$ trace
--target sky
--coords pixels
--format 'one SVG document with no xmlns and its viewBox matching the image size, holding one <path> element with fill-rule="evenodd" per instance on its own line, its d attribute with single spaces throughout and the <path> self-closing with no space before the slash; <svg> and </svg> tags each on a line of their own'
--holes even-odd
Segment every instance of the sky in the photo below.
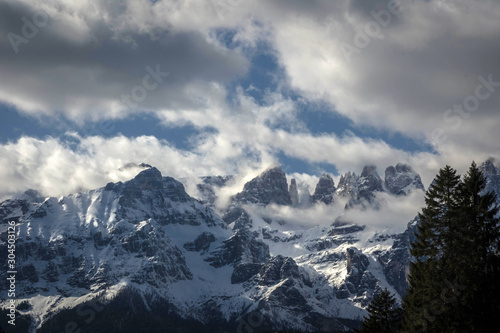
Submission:
<svg viewBox="0 0 500 333">
<path fill-rule="evenodd" d="M 360 172 L 365 164 L 374 164 L 383 178 L 385 167 L 400 162 L 410 164 L 421 176 L 426 187 L 440 168 L 448 163 L 463 173 L 474 159 L 478 164 L 489 158 L 500 157 L 499 111 L 500 103 L 500 2 L 496 0 L 209 0 L 205 1 L 183 0 L 0 0 L 0 199 L 31 188 L 53 196 L 104 186 L 107 182 L 125 180 L 133 176 L 132 171 L 122 167 L 129 163 L 149 163 L 166 175 L 184 179 L 204 175 L 240 175 L 247 179 L 274 165 L 281 165 L 287 174 L 312 184 L 323 171 L 333 174 L 335 180 L 346 171 Z"/>
</svg>

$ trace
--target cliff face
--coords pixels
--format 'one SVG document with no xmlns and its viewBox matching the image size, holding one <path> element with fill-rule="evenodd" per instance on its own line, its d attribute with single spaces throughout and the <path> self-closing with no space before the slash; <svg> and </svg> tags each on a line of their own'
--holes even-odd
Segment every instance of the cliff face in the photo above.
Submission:
<svg viewBox="0 0 500 333">
<path fill-rule="evenodd" d="M 318 183 L 312 196 L 312 202 L 316 202 L 320 201 L 326 204 L 331 204 L 334 200 L 334 195 L 336 190 L 334 182 L 331 176 L 327 174 L 323 174 L 320 178 Z"/>
<path fill-rule="evenodd" d="M 385 171 L 385 185 L 389 193 L 396 195 L 407 195 L 410 191 L 418 189 L 423 191 L 424 189 L 420 176 L 408 165 L 398 163 L 395 167 L 390 165 Z"/>
<path fill-rule="evenodd" d="M 266 171 L 246 184 L 245 185 L 242 192 L 237 194 L 232 201 L 236 204 L 243 204 L 247 203 L 254 204 L 262 204 L 266 205 L 272 203 L 280 205 L 292 205 L 286 177 L 285 173 L 278 167 L 274 167 Z"/>
</svg>

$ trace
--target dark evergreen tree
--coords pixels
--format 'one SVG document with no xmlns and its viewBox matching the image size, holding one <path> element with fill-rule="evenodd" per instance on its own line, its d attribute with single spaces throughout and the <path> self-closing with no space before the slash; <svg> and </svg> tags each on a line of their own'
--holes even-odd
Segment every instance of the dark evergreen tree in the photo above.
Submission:
<svg viewBox="0 0 500 333">
<path fill-rule="evenodd" d="M 419 215 L 421 221 L 415 241 L 412 245 L 411 253 L 414 259 L 410 264 L 409 289 L 403 303 L 404 313 L 403 332 L 487 332 L 500 315 L 500 266 L 499 262 L 500 244 L 500 226 L 498 217 L 499 209 L 495 193 L 485 193 L 486 180 L 474 162 L 461 182 L 454 170 L 448 166 L 442 169 L 426 194 L 426 206 Z"/>
<path fill-rule="evenodd" d="M 487 180 L 473 161 L 468 173 L 464 177 L 460 194 L 461 218 L 462 222 L 460 231 L 463 236 L 460 238 L 461 242 L 457 247 L 457 257 L 453 272 L 467 288 L 460 299 L 460 309 L 455 313 L 463 318 L 467 318 L 466 323 L 472 331 L 485 332 L 496 325 L 497 319 L 500 315 L 500 221 L 498 214 L 500 209 L 497 204 L 497 198 L 495 192 L 485 192 Z"/>
<path fill-rule="evenodd" d="M 440 300 L 440 295 L 445 287 L 445 281 L 453 280 L 444 267 L 453 260 L 453 239 L 456 235 L 456 226 L 460 212 L 457 192 L 459 192 L 460 178 L 452 167 L 446 165 L 439 173 L 426 193 L 425 201 L 426 205 L 419 215 L 420 220 L 415 241 L 410 251 L 414 259 L 410 264 L 409 286 L 408 291 L 403 303 L 404 314 L 403 327 L 405 332 L 442 332 L 444 327 L 448 324 L 444 316 L 440 316 L 440 322 L 436 321 L 436 316 L 444 313 L 449 307 Z"/>
<path fill-rule="evenodd" d="M 395 297 L 386 289 L 384 289 L 372 300 L 367 309 L 369 315 L 364 320 L 359 331 L 361 333 L 393 333 L 398 332 L 401 321 L 401 308 L 397 307 Z"/>
</svg>

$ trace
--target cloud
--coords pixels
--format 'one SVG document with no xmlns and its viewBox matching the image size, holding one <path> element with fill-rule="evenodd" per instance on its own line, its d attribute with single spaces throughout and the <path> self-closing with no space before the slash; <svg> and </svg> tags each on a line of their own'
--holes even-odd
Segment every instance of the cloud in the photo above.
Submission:
<svg viewBox="0 0 500 333">
<path fill-rule="evenodd" d="M 248 68 L 248 61 L 236 50 L 229 50 L 208 39 L 206 34 L 196 29 L 178 29 L 168 22 L 168 15 L 161 25 L 154 13 L 156 7 L 150 1 L 101 1 L 77 5 L 59 1 L 4 1 L 0 3 L 0 32 L 9 38 L 0 41 L 0 49 L 2 78 L 0 82 L 0 100 L 30 114 L 63 115 L 74 121 L 91 119 L 122 118 L 133 113 L 170 108 L 199 109 L 198 96 L 192 94 L 191 86 L 229 81 L 245 73 Z M 156 17 L 148 24 L 150 14 Z"/>
<path fill-rule="evenodd" d="M 130 172 L 125 174 L 116 171 L 125 164 L 143 162 L 156 166 L 166 175 L 184 179 L 191 179 L 207 175 L 235 175 L 233 183 L 221 192 L 219 205 L 224 206 L 230 196 L 242 189 L 244 184 L 270 166 L 279 163 L 276 152 L 281 151 L 289 156 L 299 158 L 310 163 L 327 162 L 337 165 L 340 172 L 359 169 L 359 164 L 377 164 L 382 169 L 407 157 L 405 152 L 392 148 L 380 140 L 364 140 L 350 135 L 340 138 L 335 135 L 316 136 L 305 129 L 293 116 L 297 112 L 295 103 L 279 94 L 269 96 L 270 104 L 260 105 L 240 91 L 237 95 L 239 102 L 229 107 L 225 101 L 226 91 L 220 85 L 212 84 L 206 92 L 205 107 L 199 110 L 163 111 L 158 115 L 165 125 L 177 125 L 189 123 L 200 128 L 209 127 L 215 129 L 190 137 L 190 151 L 177 149 L 167 141 L 148 136 L 128 138 L 119 134 L 109 138 L 102 137 L 98 131 L 83 137 L 74 133 L 68 133 L 64 137 L 38 139 L 30 137 L 23 137 L 17 141 L 0 145 L 3 152 L 3 166 L 13 165 L 17 168 L 2 167 L 3 195 L 34 188 L 51 195 L 67 194 L 82 189 L 90 189 L 102 186 L 110 181 L 127 180 L 133 176 Z M 317 176 L 297 175 L 300 195 L 305 195 L 307 184 L 313 192 Z M 275 126 L 281 119 L 287 119 L 288 131 Z M 188 182 L 188 189 L 192 195 L 196 195 L 195 183 Z M 113 122 L 103 124 L 104 129 L 113 128 Z"/>
<path fill-rule="evenodd" d="M 500 4 L 494 0 L 420 1 L 400 0 L 393 9 L 388 1 L 379 0 L 249 1 L 104 1 L 22 0 L 0 2 L 0 100 L 32 115 L 47 115 L 53 119 L 63 116 L 75 123 L 127 117 L 133 114 L 149 113 L 166 126 L 192 125 L 213 130 L 191 138 L 193 150 L 177 150 L 168 142 L 149 137 L 127 138 L 122 136 L 106 139 L 96 136 L 74 140 L 63 138 L 36 139 L 27 137 L 0 146 L 4 153 L 1 171 L 4 191 L 9 193 L 35 186 L 52 193 L 66 193 L 82 187 L 100 186 L 110 180 L 130 176 L 112 173 L 127 162 L 146 162 L 173 176 L 180 177 L 220 174 L 242 175 L 233 187 L 242 187 L 246 175 L 254 175 L 277 161 L 278 153 L 312 163 L 333 163 L 340 172 L 360 170 L 363 164 L 376 164 L 381 171 L 389 164 L 408 161 L 421 176 L 427 186 L 440 167 L 447 163 L 464 171 L 472 158 L 479 162 L 491 156 L 499 156 L 497 122 L 500 87 L 480 88 L 482 95 L 490 93 L 473 112 L 458 112 L 454 105 L 469 103 L 482 79 L 500 82 L 499 47 L 496 39 L 500 31 L 497 21 Z M 356 127 L 403 133 L 419 142 L 431 143 L 436 151 L 413 153 L 395 148 L 380 139 L 364 139 L 351 134 L 312 134 L 299 119 L 300 109 L 290 90 L 301 99 L 327 101 L 333 110 L 351 119 Z M 262 41 L 270 48 L 284 72 L 274 90 L 263 91 L 263 98 L 257 102 L 243 87 L 231 87 L 235 79 L 248 74 L 251 54 Z M 390 23 L 380 23 L 370 12 L 390 13 Z M 12 47 L 12 32 L 28 41 Z M 229 31 L 232 41 L 220 40 L 219 31 Z M 347 56 L 341 45 L 352 45 L 357 51 Z M 31 33 L 26 20 L 39 23 Z M 441 129 L 445 135 L 436 140 L 435 129 Z M 364 37 L 366 46 L 358 44 Z"/>
<path fill-rule="evenodd" d="M 457 130 L 450 129 L 450 121 L 444 118 L 444 113 L 456 104 L 462 104 L 467 96 L 473 95 L 480 81 L 479 77 L 486 78 L 491 75 L 493 81 L 500 82 L 500 69 L 496 60 L 500 55 L 500 46 L 494 41 L 500 32 L 500 27 L 496 18 L 500 12 L 500 2 L 486 0 L 482 1 L 461 0 L 451 3 L 447 1 L 397 1 L 399 12 L 392 15 L 388 10 L 389 1 L 341 1 L 329 5 L 328 14 L 320 13 L 317 9 L 324 9 L 327 4 L 323 1 L 315 2 L 312 9 L 301 14 L 300 25 L 287 11 L 286 6 L 281 6 L 285 13 L 278 17 L 273 11 L 269 11 L 267 22 L 273 26 L 272 44 L 277 48 L 280 60 L 290 78 L 291 85 L 310 98 L 329 100 L 337 111 L 353 120 L 358 126 L 371 126 L 394 132 L 400 132 L 419 140 L 423 138 L 453 162 L 461 163 L 460 155 L 481 151 L 486 155 L 499 139 L 498 133 L 485 123 L 496 117 L 500 103 L 500 86 L 471 113 L 463 121 Z M 373 11 L 389 13 L 390 21 L 385 28 L 369 13 Z M 433 140 L 433 131 L 437 128 L 444 128 L 448 137 L 447 142 Z M 467 150 L 461 152 L 450 147 L 450 142 L 458 144 L 468 137 Z M 342 46 L 348 45 L 356 49 L 355 53 L 344 52 Z M 275 1 L 272 6 L 278 6 L 279 2 Z"/>
<path fill-rule="evenodd" d="M 331 225 L 335 220 L 339 216 L 343 213 L 345 202 L 340 201 L 330 205 L 319 204 L 305 209 L 287 206 L 269 205 L 265 207 L 249 205 L 244 207 L 248 212 L 255 215 L 263 217 L 271 217 L 276 221 L 283 221 L 295 225 L 309 227 L 319 225 Z"/>
<path fill-rule="evenodd" d="M 407 223 L 413 219 L 425 204 L 423 191 L 414 191 L 406 196 L 393 196 L 386 193 L 380 192 L 376 194 L 376 199 L 380 204 L 380 208 L 376 209 L 372 208 L 362 209 L 357 208 L 348 210 L 340 217 L 340 221 L 353 222 L 357 224 L 377 227 L 392 228 L 400 229 L 405 228 Z"/>
<path fill-rule="evenodd" d="M 285 221 L 293 225 L 308 227 L 319 225 L 329 226 L 338 219 L 343 222 L 352 223 L 373 227 L 383 228 L 397 232 L 401 232 L 406 227 L 408 222 L 414 218 L 424 205 L 424 191 L 413 191 L 408 196 L 398 197 L 382 192 L 376 194 L 376 200 L 381 204 L 377 209 L 370 207 L 362 210 L 359 206 L 346 210 L 344 208 L 347 201 L 346 198 L 336 197 L 334 203 L 330 205 L 319 203 L 306 208 L 300 208 L 288 206 L 273 205 L 269 205 L 265 207 L 252 205 L 244 206 L 248 212 L 257 216 L 266 217 L 271 217 L 277 221 Z"/>
<path fill-rule="evenodd" d="M 466 168 L 473 158 L 480 161 L 500 152 L 496 145 L 500 138 L 495 128 L 500 98 L 500 68 L 497 63 L 500 51 L 496 38 L 500 32 L 497 18 L 500 11 L 500 3 L 492 0 L 424 1 L 368 1 L 362 0 L 330 1 L 322 0 L 303 2 L 302 1 L 242 1 L 231 14 L 231 23 L 237 17 L 240 21 L 236 36 L 238 40 L 250 39 L 247 44 L 255 43 L 255 39 L 264 39 L 275 49 L 280 64 L 286 73 L 287 83 L 308 99 L 328 101 L 334 110 L 354 121 L 354 126 L 365 128 L 376 128 L 389 133 L 402 133 L 411 138 L 426 151 L 425 144 L 431 144 L 436 152 L 410 153 L 392 148 L 380 140 L 365 140 L 355 137 L 321 136 L 287 131 L 263 133 L 262 137 L 269 135 L 274 146 L 288 155 L 309 161 L 321 161 L 334 164 L 343 172 L 366 163 L 385 165 L 404 161 L 410 163 L 421 175 L 427 185 L 440 167 L 448 163 L 461 170 Z M 485 96 L 471 112 L 467 110 L 466 103 L 475 101 L 468 96 L 475 96 L 477 89 L 485 80 L 491 82 L 489 92 L 484 85 L 478 90 Z M 249 16 L 260 23 L 257 27 L 245 18 Z M 346 52 L 346 44 L 355 49 L 355 53 Z M 445 134 L 436 139 L 436 132 Z M 461 105 L 462 111 L 454 106 Z"/>
<path fill-rule="evenodd" d="M 208 135 L 200 139 L 196 144 L 200 150 L 211 149 L 213 156 L 223 155 L 227 156 L 231 151 L 238 152 L 245 150 L 259 155 L 266 160 L 267 166 L 277 162 L 275 156 L 277 152 L 312 163 L 319 163 L 323 162 L 335 165 L 340 172 L 352 171 L 367 164 L 376 164 L 381 170 L 390 164 L 395 164 L 408 159 L 408 153 L 392 147 L 382 140 L 372 139 L 362 139 L 348 132 L 342 136 L 331 134 L 318 135 L 310 132 L 301 121 L 296 118 L 299 108 L 296 102 L 279 93 L 269 93 L 265 98 L 267 103 L 262 106 L 239 89 L 233 97 L 237 102 L 230 106 L 225 103 L 225 90 L 218 86 L 217 92 L 210 93 L 205 99 L 207 107 L 203 112 L 187 110 L 183 111 L 170 110 L 161 112 L 160 116 L 166 124 L 184 124 L 188 122 L 199 127 L 208 126 L 217 129 L 217 133 Z"/>
<path fill-rule="evenodd" d="M 166 176 L 194 178 L 202 175 L 223 174 L 236 174 L 235 170 L 240 166 L 242 171 L 246 168 L 257 167 L 253 156 L 239 155 L 234 163 L 229 163 L 224 159 L 211 158 L 210 151 L 190 152 L 176 149 L 167 142 L 154 137 L 146 136 L 131 138 L 121 136 L 105 139 L 97 136 L 82 138 L 76 135 L 70 140 L 63 140 L 50 137 L 42 140 L 28 137 L 24 137 L 15 142 L 0 145 L 0 161 L 2 166 L 0 170 L 0 197 L 24 191 L 30 188 L 38 190 L 45 194 L 54 196 L 65 195 L 81 190 L 93 189 L 104 186 L 108 182 L 125 181 L 134 177 L 138 170 L 122 168 L 126 164 L 144 162 L 155 166 Z"/>
<path fill-rule="evenodd" d="M 299 202 L 309 201 L 309 196 L 314 193 L 314 191 L 319 180 L 319 176 L 311 175 L 304 173 L 295 173 L 286 176 L 290 183 L 290 179 L 296 179 L 298 193 L 299 195 Z"/>
</svg>

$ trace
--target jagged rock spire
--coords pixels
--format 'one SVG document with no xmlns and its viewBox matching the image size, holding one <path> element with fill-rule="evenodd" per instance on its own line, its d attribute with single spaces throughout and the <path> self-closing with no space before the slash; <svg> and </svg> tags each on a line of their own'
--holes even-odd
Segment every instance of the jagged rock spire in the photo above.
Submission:
<svg viewBox="0 0 500 333">
<path fill-rule="evenodd" d="M 267 170 L 260 175 L 244 185 L 243 191 L 235 195 L 233 202 L 236 203 L 250 203 L 267 205 L 268 204 L 273 203 L 281 205 L 292 205 L 292 201 L 290 197 L 286 176 L 283 170 L 279 167 L 274 167 Z"/>
<path fill-rule="evenodd" d="M 296 181 L 296 179 L 291 179 L 291 182 L 289 188 L 290 197 L 293 206 L 298 206 L 299 204 L 299 199 Z"/>
<path fill-rule="evenodd" d="M 317 185 L 314 193 L 312 197 L 312 201 L 315 202 L 320 201 L 326 204 L 331 204 L 334 200 L 334 196 L 336 188 L 333 180 L 330 175 L 325 173 L 321 176 Z"/>
</svg>

